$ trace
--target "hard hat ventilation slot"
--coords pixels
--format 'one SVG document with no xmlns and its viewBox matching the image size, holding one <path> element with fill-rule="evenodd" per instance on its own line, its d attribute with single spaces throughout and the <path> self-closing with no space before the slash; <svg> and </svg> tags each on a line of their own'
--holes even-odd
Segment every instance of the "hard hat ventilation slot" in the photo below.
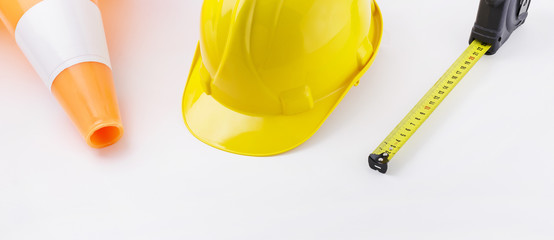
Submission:
<svg viewBox="0 0 554 240">
<path fill-rule="evenodd" d="M 372 44 L 369 40 L 369 38 L 365 38 L 362 43 L 362 44 L 358 50 L 358 63 L 361 69 L 365 67 L 365 66 L 369 61 L 374 52 L 374 48 Z"/>
<path fill-rule="evenodd" d="M 206 68 L 205 67 L 203 63 L 200 66 L 200 82 L 204 91 L 207 95 L 211 95 L 212 93 L 211 84 L 212 86 L 212 78 L 210 74 Z"/>
<path fill-rule="evenodd" d="M 283 111 L 283 114 L 288 115 L 293 115 L 305 112 L 313 109 L 314 105 L 314 101 L 311 90 L 308 86 L 305 86 L 293 89 L 281 93 L 280 98 Z"/>
</svg>

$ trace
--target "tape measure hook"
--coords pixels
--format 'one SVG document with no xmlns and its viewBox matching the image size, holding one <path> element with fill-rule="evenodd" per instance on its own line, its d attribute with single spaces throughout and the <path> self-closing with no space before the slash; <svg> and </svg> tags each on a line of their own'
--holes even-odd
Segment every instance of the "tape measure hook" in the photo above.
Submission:
<svg viewBox="0 0 554 240">
<path fill-rule="evenodd" d="M 369 165 L 371 168 L 372 169 L 384 174 L 386 173 L 388 169 L 389 155 L 388 153 L 383 153 L 379 155 L 375 154 L 371 154 L 368 159 Z"/>
</svg>

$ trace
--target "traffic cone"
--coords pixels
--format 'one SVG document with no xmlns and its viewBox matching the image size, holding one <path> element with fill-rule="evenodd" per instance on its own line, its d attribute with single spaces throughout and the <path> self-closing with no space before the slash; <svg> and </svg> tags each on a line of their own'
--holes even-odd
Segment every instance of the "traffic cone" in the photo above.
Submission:
<svg viewBox="0 0 554 240">
<path fill-rule="evenodd" d="M 114 86 L 110 62 L 100 10 L 97 5 L 97 0 L 0 0 L 0 16 L 2 20 L 15 37 L 17 43 L 38 74 L 60 103 L 91 147 L 98 148 L 106 147 L 118 141 L 124 133 Z"/>
</svg>

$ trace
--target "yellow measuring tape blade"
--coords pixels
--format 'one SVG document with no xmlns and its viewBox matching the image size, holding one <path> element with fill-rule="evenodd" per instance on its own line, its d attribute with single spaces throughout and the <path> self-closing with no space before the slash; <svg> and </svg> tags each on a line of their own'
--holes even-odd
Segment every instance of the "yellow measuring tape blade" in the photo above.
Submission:
<svg viewBox="0 0 554 240">
<path fill-rule="evenodd" d="M 392 159 L 402 147 L 428 118 L 461 80 L 492 46 L 476 40 L 470 44 L 466 51 L 462 54 L 450 68 L 426 94 L 410 112 L 379 146 L 370 157 L 370 164 L 373 169 L 386 173 L 386 163 Z M 377 164 L 372 164 L 371 159 Z"/>
</svg>

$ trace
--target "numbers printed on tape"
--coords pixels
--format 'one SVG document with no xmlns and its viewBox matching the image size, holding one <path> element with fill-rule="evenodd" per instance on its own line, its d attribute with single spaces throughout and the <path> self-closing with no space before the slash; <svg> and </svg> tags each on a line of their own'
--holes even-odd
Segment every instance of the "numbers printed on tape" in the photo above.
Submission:
<svg viewBox="0 0 554 240">
<path fill-rule="evenodd" d="M 490 48 L 491 46 L 476 40 L 475 40 L 463 54 L 429 91 L 400 123 L 379 146 L 373 153 L 376 155 L 386 156 L 388 160 L 392 159 L 395 155 L 410 138 L 429 117 L 461 80 Z"/>
</svg>

